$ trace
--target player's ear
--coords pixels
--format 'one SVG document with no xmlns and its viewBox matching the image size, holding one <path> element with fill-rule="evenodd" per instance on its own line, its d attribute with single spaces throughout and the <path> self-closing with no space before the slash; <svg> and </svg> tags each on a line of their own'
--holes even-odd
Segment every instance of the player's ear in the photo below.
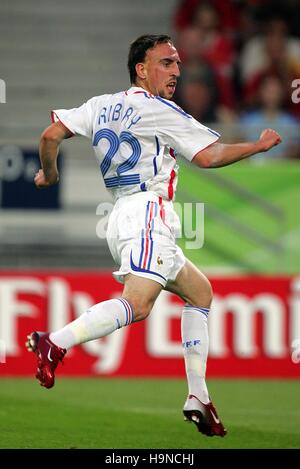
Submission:
<svg viewBox="0 0 300 469">
<path fill-rule="evenodd" d="M 145 64 L 141 62 L 142 63 L 137 63 L 135 67 L 137 75 L 140 79 L 146 79 L 147 77 L 147 73 L 146 69 Z"/>
</svg>

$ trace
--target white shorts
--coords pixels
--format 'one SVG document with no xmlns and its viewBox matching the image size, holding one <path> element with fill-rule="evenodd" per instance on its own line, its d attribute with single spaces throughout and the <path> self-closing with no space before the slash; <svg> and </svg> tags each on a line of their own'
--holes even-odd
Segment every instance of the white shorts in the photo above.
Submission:
<svg viewBox="0 0 300 469">
<path fill-rule="evenodd" d="M 181 248 L 176 245 L 176 238 L 181 231 L 180 220 L 173 207 L 172 202 L 166 201 L 152 192 L 141 192 L 118 199 L 109 218 L 106 236 L 109 248 L 116 264 L 120 266 L 119 270 L 112 274 L 119 282 L 124 283 L 124 275 L 129 273 L 156 281 L 165 287 L 168 280 L 175 280 L 177 275 L 184 265 L 186 260 Z"/>
</svg>

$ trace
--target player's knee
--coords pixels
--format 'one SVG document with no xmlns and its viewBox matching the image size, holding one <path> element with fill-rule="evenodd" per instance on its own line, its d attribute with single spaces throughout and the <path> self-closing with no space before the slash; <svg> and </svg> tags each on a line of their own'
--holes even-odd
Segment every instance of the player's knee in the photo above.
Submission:
<svg viewBox="0 0 300 469">
<path fill-rule="evenodd" d="M 131 305 L 133 309 L 133 314 L 135 322 L 136 321 L 140 321 L 146 319 L 147 317 L 150 313 L 153 306 L 153 304 L 150 300 L 140 299 L 130 299 L 126 298 L 127 300 Z"/>
<path fill-rule="evenodd" d="M 153 305 L 148 302 L 138 302 L 135 308 L 134 309 L 134 316 L 136 321 L 140 321 L 146 319 L 150 313 Z"/>
<path fill-rule="evenodd" d="M 208 279 L 206 278 L 204 282 L 202 278 L 201 284 L 197 290 L 197 292 L 195 296 L 191 302 L 194 306 L 210 308 L 212 302 L 213 296 L 213 291 L 212 286 Z"/>
<path fill-rule="evenodd" d="M 141 306 L 141 307 L 137 309 L 136 313 L 135 318 L 136 321 L 140 321 L 146 319 L 150 313 L 151 309 Z"/>
</svg>

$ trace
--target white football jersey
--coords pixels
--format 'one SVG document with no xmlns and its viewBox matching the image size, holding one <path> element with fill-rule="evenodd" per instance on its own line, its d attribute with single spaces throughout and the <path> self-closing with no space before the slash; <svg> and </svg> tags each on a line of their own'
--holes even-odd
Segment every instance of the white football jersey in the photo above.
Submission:
<svg viewBox="0 0 300 469">
<path fill-rule="evenodd" d="M 191 161 L 196 154 L 214 142 L 220 137 L 218 133 L 197 122 L 194 118 L 186 113 L 172 101 L 151 94 L 142 88 L 133 86 L 128 90 L 113 94 L 109 94 L 93 97 L 81 106 L 77 108 L 67 110 L 63 109 L 51 111 L 53 123 L 59 120 L 74 134 L 84 136 L 91 139 L 99 164 L 99 170 L 103 177 L 106 188 L 112 193 L 115 199 L 141 191 L 152 191 L 166 200 L 170 200 L 174 198 L 177 181 L 178 166 L 176 162 L 176 156 L 180 155 Z"/>
</svg>

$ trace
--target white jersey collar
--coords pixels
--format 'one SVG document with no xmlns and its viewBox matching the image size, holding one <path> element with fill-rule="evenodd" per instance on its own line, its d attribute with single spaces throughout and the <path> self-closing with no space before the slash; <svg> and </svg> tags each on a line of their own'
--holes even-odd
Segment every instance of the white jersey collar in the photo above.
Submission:
<svg viewBox="0 0 300 469">
<path fill-rule="evenodd" d="M 147 95 L 154 96 L 154 95 L 150 93 L 150 92 L 145 89 L 141 87 L 136 86 L 132 86 L 127 90 L 125 92 L 126 95 L 130 95 L 136 93 L 146 93 Z"/>
</svg>

